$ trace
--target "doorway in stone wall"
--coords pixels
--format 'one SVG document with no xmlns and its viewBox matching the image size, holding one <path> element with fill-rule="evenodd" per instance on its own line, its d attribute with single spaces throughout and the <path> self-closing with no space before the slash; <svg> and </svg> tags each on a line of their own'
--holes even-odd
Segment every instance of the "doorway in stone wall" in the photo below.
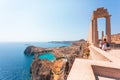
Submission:
<svg viewBox="0 0 120 80">
<path fill-rule="evenodd" d="M 104 36 L 105 36 L 106 30 L 106 18 L 97 18 L 98 24 L 98 39 L 102 39 L 102 30 L 104 32 Z"/>
<path fill-rule="evenodd" d="M 92 22 L 92 27 L 90 28 L 92 33 L 91 33 L 92 37 L 90 39 L 91 41 L 90 42 L 92 42 L 92 44 L 94 44 L 95 46 L 98 46 L 99 40 L 98 39 L 99 39 L 99 36 L 98 36 L 98 21 L 97 21 L 99 18 L 105 18 L 105 20 L 104 21 L 100 21 L 99 26 L 104 26 L 102 25 L 103 23 L 102 22 L 105 22 L 105 27 L 104 28 L 106 28 L 104 29 L 106 31 L 106 33 L 104 32 L 105 35 L 106 37 L 105 37 L 108 43 L 111 43 L 111 22 L 110 22 L 110 17 L 112 16 L 109 14 L 109 12 L 107 11 L 107 9 L 104 9 L 103 7 L 102 8 L 97 8 L 97 10 L 96 11 L 93 11 L 91 23 Z M 102 27 L 99 27 L 99 28 L 102 28 Z M 99 33 L 100 35 L 101 33 Z M 100 32 L 100 31 L 99 32 Z M 104 36 L 104 35 L 103 36 Z"/>
</svg>

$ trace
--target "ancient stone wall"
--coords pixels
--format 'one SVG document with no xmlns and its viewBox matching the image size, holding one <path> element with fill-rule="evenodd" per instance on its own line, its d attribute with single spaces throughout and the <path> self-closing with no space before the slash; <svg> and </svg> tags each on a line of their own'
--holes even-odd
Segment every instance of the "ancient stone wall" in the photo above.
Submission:
<svg viewBox="0 0 120 80">
<path fill-rule="evenodd" d="M 120 44 L 120 33 L 116 34 L 111 35 L 111 42 L 113 43 Z"/>
</svg>

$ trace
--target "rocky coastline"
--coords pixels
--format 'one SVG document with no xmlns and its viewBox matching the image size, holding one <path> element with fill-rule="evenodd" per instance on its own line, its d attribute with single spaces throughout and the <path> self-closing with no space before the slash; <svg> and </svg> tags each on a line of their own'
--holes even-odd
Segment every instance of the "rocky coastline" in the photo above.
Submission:
<svg viewBox="0 0 120 80">
<path fill-rule="evenodd" d="M 35 57 L 31 65 L 30 70 L 31 75 L 32 79 L 33 80 L 66 80 L 67 78 L 67 76 L 69 73 L 73 63 L 76 57 L 79 58 L 88 58 L 89 55 L 84 53 L 86 53 L 86 51 L 88 52 L 90 51 L 85 49 L 88 49 L 88 45 L 86 41 L 77 41 L 75 42 L 70 46 L 53 48 L 41 48 L 33 46 L 28 46 L 24 52 L 27 55 L 34 55 Z M 56 59 L 57 60 L 52 61 L 46 60 L 42 60 L 37 57 L 40 53 L 41 55 L 41 52 L 45 51 L 48 50 L 50 51 L 55 55 Z M 42 54 L 44 54 L 43 52 Z"/>
</svg>

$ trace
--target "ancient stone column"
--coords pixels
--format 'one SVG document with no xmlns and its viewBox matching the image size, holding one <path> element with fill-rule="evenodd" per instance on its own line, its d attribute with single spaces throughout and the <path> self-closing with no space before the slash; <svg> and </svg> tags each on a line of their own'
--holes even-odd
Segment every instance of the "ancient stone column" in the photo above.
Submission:
<svg viewBox="0 0 120 80">
<path fill-rule="evenodd" d="M 93 34 L 94 30 L 94 20 L 92 20 L 92 27 L 91 25 L 92 29 L 92 43 L 94 43 L 94 32 Z"/>
<path fill-rule="evenodd" d="M 95 46 L 99 45 L 98 44 L 98 33 L 97 22 L 97 18 L 95 18 L 95 32 L 94 30 L 95 34 L 94 32 L 95 36 Z"/>
<path fill-rule="evenodd" d="M 92 23 L 93 21 L 92 25 L 93 23 L 92 28 L 92 33 L 93 45 L 95 45 L 96 38 L 95 35 L 95 28 L 96 30 L 95 25 L 95 20 L 93 18 Z"/>
<path fill-rule="evenodd" d="M 110 20 L 110 16 L 107 16 L 106 19 L 106 32 L 107 40 L 110 44 L 111 42 L 111 27 Z"/>
</svg>

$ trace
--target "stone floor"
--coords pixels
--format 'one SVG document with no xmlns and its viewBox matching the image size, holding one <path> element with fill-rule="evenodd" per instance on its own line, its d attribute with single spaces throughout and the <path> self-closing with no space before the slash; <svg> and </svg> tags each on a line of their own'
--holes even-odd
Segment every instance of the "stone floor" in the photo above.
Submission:
<svg viewBox="0 0 120 80">
<path fill-rule="evenodd" d="M 96 80 L 118 80 L 116 79 L 106 77 L 98 76 L 98 79 Z"/>
<path fill-rule="evenodd" d="M 120 50 L 118 49 L 115 49 L 111 50 L 107 52 L 108 54 L 118 58 L 120 59 Z"/>
</svg>

